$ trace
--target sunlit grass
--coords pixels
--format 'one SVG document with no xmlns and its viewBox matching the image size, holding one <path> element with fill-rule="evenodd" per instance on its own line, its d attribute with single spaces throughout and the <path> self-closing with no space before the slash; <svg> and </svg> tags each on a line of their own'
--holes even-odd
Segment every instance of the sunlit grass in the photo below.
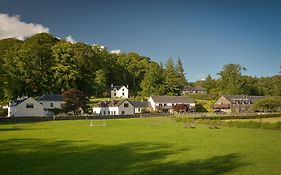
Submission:
<svg viewBox="0 0 281 175">
<path fill-rule="evenodd" d="M 91 120 L 69 121 L 56 121 L 29 123 L 0 124 L 0 170 L 1 174 L 96 174 L 100 175 L 115 174 L 119 175 L 140 174 L 172 175 L 201 174 L 280 174 L 280 170 L 281 152 L 280 131 L 257 129 L 233 128 L 224 127 L 216 130 L 210 129 L 205 125 L 196 125 L 196 129 L 185 129 L 183 123 L 178 123 L 170 118 L 142 118 L 136 119 L 95 120 L 90 128 Z"/>
</svg>

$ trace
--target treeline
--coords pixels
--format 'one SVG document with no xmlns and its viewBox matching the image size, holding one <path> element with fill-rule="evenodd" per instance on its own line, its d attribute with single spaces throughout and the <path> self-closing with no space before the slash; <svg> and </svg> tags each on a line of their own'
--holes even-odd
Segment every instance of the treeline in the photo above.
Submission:
<svg viewBox="0 0 281 175">
<path fill-rule="evenodd" d="M 128 85 L 129 87 L 131 96 L 138 96 L 161 95 L 166 94 L 175 95 L 180 94 L 180 90 L 187 84 L 182 63 L 179 57 L 175 65 L 173 59 L 169 58 L 164 66 L 134 52 L 118 54 L 111 54 L 107 49 L 97 45 L 89 45 L 82 43 L 71 43 L 57 38 L 48 33 L 41 33 L 28 38 L 23 41 L 12 38 L 0 40 L 0 99 L 12 99 L 22 95 L 37 96 L 47 93 L 61 93 L 70 88 L 76 88 L 84 92 L 89 96 L 104 97 L 109 96 L 110 88 L 111 84 L 118 85 Z"/>
<path fill-rule="evenodd" d="M 163 64 L 159 64 L 146 57 L 133 52 L 117 54 L 110 53 L 106 48 L 96 45 L 90 45 L 82 43 L 71 43 L 57 38 L 47 33 L 41 33 L 28 38 L 23 41 L 12 38 L 0 40 L 0 100 L 7 99 L 12 99 L 22 95 L 35 96 L 39 96 L 46 93 L 61 93 L 70 88 L 76 88 L 84 92 L 87 96 L 106 97 L 110 95 L 110 88 L 111 84 L 118 85 L 129 85 L 130 96 L 171 95 L 180 95 L 181 89 L 188 84 L 185 76 L 182 62 L 179 57 L 175 62 L 171 57 Z M 260 78 L 248 76 L 242 74 L 246 69 L 238 64 L 228 64 L 218 73 L 220 79 L 213 79 L 210 75 L 203 81 L 198 81 L 194 83 L 189 83 L 190 86 L 200 86 L 206 88 L 209 93 L 218 96 L 223 94 L 240 95 L 258 95 L 281 96 L 281 75 Z"/>
<path fill-rule="evenodd" d="M 221 94 L 230 95 L 243 95 L 266 96 L 281 96 L 281 75 L 277 75 L 270 77 L 263 77 L 259 78 L 250 76 L 243 75 L 243 73 L 247 69 L 238 64 L 226 64 L 222 70 L 217 74 L 221 77 L 218 79 L 214 79 L 209 75 L 203 80 L 197 81 L 192 84 L 194 86 L 200 86 L 205 88 L 209 94 L 216 95 L 223 95 Z"/>
</svg>

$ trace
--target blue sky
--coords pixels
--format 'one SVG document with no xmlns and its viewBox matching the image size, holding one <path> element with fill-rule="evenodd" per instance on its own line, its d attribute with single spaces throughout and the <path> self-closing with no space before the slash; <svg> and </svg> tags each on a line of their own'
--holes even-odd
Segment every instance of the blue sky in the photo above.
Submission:
<svg viewBox="0 0 281 175">
<path fill-rule="evenodd" d="M 153 1 L 143 0 L 76 0 L 55 0 L 36 0 L 0 0 L 0 13 L 10 15 L 19 15 L 22 22 L 27 23 L 40 24 L 48 29 L 51 34 L 63 38 L 70 36 L 77 41 L 92 44 L 100 44 L 106 46 L 110 50 L 120 49 L 125 52 L 133 51 L 159 62 L 164 62 L 170 57 L 182 59 L 188 81 L 193 81 L 205 78 L 209 74 L 216 78 L 218 72 L 222 69 L 224 64 L 237 63 L 247 68 L 245 74 L 255 76 L 271 76 L 279 73 L 281 62 L 281 1 L 275 0 L 172 0 Z"/>
</svg>

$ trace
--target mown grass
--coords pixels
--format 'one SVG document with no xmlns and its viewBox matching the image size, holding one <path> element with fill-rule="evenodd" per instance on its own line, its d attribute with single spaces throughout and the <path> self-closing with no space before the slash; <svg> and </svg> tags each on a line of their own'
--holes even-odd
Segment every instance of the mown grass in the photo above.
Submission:
<svg viewBox="0 0 281 175">
<path fill-rule="evenodd" d="M 178 123 L 169 118 L 142 118 L 138 119 L 125 119 L 105 120 L 106 126 L 102 126 L 104 121 L 100 120 L 93 121 L 94 127 L 90 127 L 90 120 L 62 121 L 55 121 L 31 123 L 0 123 L 0 171 L 2 175 L 9 174 L 24 174 L 33 175 L 44 174 L 89 174 L 106 175 L 110 174 L 125 175 L 135 175 L 139 174 L 146 175 L 184 175 L 188 174 L 195 175 L 240 174 L 257 174 L 261 175 L 276 174 L 280 174 L 281 135 L 280 131 L 256 129 L 234 128 L 224 127 L 218 130 L 212 130 L 204 125 L 196 125 L 196 129 L 185 129 L 183 123 Z"/>
</svg>

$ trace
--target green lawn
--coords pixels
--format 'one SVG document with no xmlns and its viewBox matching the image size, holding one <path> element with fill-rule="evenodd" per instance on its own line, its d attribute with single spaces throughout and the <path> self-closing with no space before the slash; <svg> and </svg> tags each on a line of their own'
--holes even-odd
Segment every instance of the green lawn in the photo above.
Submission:
<svg viewBox="0 0 281 175">
<path fill-rule="evenodd" d="M 281 168 L 280 164 L 281 160 L 281 132 L 274 130 L 235 128 L 224 127 L 220 129 L 210 129 L 205 125 L 197 125 L 195 129 L 187 129 L 183 127 L 184 123 L 178 123 L 169 118 L 147 118 L 145 119 L 134 119 L 106 120 L 106 126 L 98 126 L 90 127 L 90 120 L 72 121 L 57 121 L 30 123 L 0 124 L 0 171 L 1 175 L 12 174 L 21 174 L 36 175 L 43 174 L 50 175 L 57 174 L 61 175 L 68 174 L 87 174 L 108 175 L 112 174 L 121 175 L 148 175 L 152 174 L 159 175 L 208 175 L 229 174 L 270 175 L 281 174 Z M 102 125 L 104 121 L 94 121 L 93 125 Z"/>
</svg>

